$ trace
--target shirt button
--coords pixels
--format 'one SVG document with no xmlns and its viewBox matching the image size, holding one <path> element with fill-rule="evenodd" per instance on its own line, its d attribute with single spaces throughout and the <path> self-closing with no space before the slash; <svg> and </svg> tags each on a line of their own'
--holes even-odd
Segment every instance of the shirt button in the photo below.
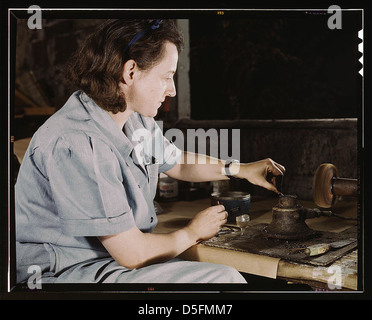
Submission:
<svg viewBox="0 0 372 320">
<path fill-rule="evenodd" d="M 153 222 L 154 218 L 152 216 L 150 219 L 151 224 Z"/>
</svg>

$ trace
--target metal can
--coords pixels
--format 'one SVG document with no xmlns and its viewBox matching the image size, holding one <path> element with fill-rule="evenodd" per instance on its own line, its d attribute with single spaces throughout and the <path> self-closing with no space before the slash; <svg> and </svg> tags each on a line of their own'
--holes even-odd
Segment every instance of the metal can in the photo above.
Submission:
<svg viewBox="0 0 372 320">
<path fill-rule="evenodd" d="M 167 177 L 163 178 L 159 178 L 159 195 L 162 200 L 169 201 L 173 201 L 178 199 L 178 181 L 174 179 Z"/>
<path fill-rule="evenodd" d="M 251 197 L 249 193 L 242 192 L 238 191 L 228 191 L 230 192 L 218 193 L 211 193 L 211 205 L 215 205 L 220 204 L 224 205 L 225 209 L 228 213 L 227 223 L 236 223 L 236 217 L 244 214 L 248 214 L 250 209 L 251 203 Z"/>
</svg>

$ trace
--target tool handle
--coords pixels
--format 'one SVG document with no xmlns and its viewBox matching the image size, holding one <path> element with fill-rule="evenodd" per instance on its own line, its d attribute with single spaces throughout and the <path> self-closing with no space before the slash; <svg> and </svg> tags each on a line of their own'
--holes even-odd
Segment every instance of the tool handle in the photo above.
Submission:
<svg viewBox="0 0 372 320">
<path fill-rule="evenodd" d="M 332 216 L 332 212 L 330 211 L 321 211 L 320 209 L 316 208 L 310 209 L 312 208 L 302 208 L 303 214 L 304 212 L 305 219 L 313 218 L 323 216 Z"/>
<path fill-rule="evenodd" d="M 323 254 L 329 251 L 331 248 L 329 244 L 315 244 L 317 245 L 313 245 L 306 248 L 304 253 L 308 256 L 314 256 Z"/>
</svg>

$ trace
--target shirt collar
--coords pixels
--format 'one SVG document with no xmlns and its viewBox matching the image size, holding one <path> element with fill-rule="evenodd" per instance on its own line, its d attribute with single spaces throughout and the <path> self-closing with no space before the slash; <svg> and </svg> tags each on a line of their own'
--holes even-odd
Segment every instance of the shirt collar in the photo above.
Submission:
<svg viewBox="0 0 372 320">
<path fill-rule="evenodd" d="M 82 91 L 76 91 L 76 97 L 80 102 L 84 108 L 76 108 L 69 114 L 69 118 L 72 118 L 76 120 L 82 120 L 84 121 L 93 120 L 98 130 L 102 132 L 114 145 L 125 159 L 130 155 L 134 147 L 128 138 L 111 117 L 107 111 L 103 109 L 94 102 L 87 94 Z"/>
</svg>

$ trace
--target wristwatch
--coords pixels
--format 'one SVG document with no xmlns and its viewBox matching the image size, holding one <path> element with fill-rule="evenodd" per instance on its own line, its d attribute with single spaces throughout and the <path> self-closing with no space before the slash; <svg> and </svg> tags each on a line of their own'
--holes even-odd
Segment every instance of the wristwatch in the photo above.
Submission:
<svg viewBox="0 0 372 320">
<path fill-rule="evenodd" d="M 235 159 L 230 159 L 225 162 L 225 170 L 226 176 L 230 179 L 239 179 L 235 177 L 231 174 L 230 169 L 230 165 L 233 163 L 237 163 L 241 162 Z"/>
</svg>

